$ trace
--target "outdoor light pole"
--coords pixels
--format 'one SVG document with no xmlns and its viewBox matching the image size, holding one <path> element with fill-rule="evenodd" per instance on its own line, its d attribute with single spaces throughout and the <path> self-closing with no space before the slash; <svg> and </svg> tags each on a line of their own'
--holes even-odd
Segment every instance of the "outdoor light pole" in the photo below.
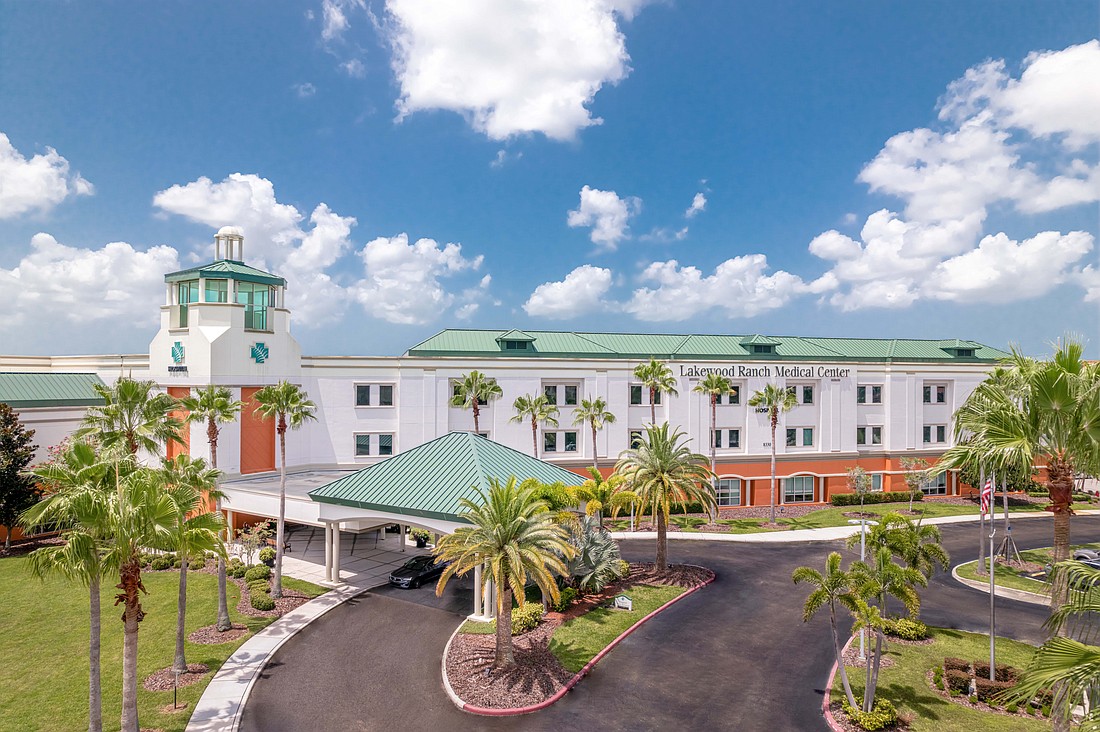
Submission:
<svg viewBox="0 0 1100 732">
<path fill-rule="evenodd" d="M 860 542 L 860 561 L 864 563 L 866 554 L 866 527 L 868 524 L 873 525 L 878 525 L 878 522 L 864 518 L 857 519 L 849 519 L 848 523 L 853 525 L 858 523 L 861 527 Z M 859 658 L 864 661 L 866 660 L 865 645 L 865 628 L 860 628 L 860 635 Z"/>
</svg>

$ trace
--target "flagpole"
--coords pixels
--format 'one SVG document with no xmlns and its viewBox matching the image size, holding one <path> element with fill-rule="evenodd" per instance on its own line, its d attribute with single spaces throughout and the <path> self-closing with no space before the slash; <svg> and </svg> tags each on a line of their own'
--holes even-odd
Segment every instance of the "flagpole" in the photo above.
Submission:
<svg viewBox="0 0 1100 732">
<path fill-rule="evenodd" d="M 995 504 L 991 494 L 988 503 L 990 516 L 989 551 L 989 581 L 990 603 L 990 660 L 989 677 L 990 681 L 995 681 L 995 581 L 994 576 L 995 560 L 993 544 L 996 531 L 994 518 Z M 992 483 L 989 487 L 992 489 Z"/>
</svg>

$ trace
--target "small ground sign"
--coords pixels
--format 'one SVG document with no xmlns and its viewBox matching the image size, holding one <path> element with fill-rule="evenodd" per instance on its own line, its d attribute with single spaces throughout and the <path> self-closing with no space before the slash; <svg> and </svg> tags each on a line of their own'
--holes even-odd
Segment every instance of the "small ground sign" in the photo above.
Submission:
<svg viewBox="0 0 1100 732">
<path fill-rule="evenodd" d="M 614 606 L 617 609 L 621 609 L 629 611 L 632 611 L 633 607 L 632 599 L 625 595 L 619 595 L 615 597 Z"/>
</svg>

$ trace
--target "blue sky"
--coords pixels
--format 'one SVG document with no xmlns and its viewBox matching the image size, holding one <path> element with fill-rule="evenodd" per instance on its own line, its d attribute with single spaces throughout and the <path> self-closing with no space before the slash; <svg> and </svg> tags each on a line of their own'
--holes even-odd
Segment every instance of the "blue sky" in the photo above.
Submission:
<svg viewBox="0 0 1100 732">
<path fill-rule="evenodd" d="M 246 259 L 287 276 L 296 334 L 308 354 L 396 354 L 443 327 L 964 338 L 1041 353 L 1066 330 L 1088 337 L 1090 356 L 1100 357 L 1100 265 L 1097 261 L 1100 124 L 1100 12 L 1095 2 L 704 3 L 597 0 L 447 2 L 326 0 L 304 3 L 0 2 L 0 241 L 1 353 L 142 352 L 154 333 L 165 271 L 211 258 L 213 232 L 225 223 L 244 226 Z"/>
</svg>

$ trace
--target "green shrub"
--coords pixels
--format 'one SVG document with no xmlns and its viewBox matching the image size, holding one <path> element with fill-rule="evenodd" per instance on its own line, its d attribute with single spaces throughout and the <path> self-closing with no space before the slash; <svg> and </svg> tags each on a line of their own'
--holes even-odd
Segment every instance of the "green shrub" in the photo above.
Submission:
<svg viewBox="0 0 1100 732">
<path fill-rule="evenodd" d="M 630 564 L 625 560 L 619 559 L 616 564 L 616 574 L 621 579 L 626 578 L 630 572 Z"/>
<path fill-rule="evenodd" d="M 200 558 L 198 559 L 192 559 L 189 563 L 189 569 L 193 571 L 201 570 L 205 568 L 206 563 L 205 559 Z"/>
<path fill-rule="evenodd" d="M 177 569 L 181 568 L 184 561 L 180 558 L 175 558 L 172 562 L 172 566 Z"/>
<path fill-rule="evenodd" d="M 945 670 L 950 670 L 954 669 L 969 672 L 971 663 L 960 658 L 946 657 L 945 656 L 943 666 Z"/>
<path fill-rule="evenodd" d="M 277 553 L 275 549 L 271 547 L 265 547 L 259 551 L 259 560 L 262 562 L 274 561 L 276 557 Z"/>
<path fill-rule="evenodd" d="M 968 672 L 953 668 L 950 668 L 945 671 L 944 679 L 945 678 L 949 691 L 958 694 L 969 694 L 970 677 Z"/>
<path fill-rule="evenodd" d="M 227 573 L 231 576 L 238 579 L 242 579 L 248 570 L 247 566 L 243 564 L 240 564 L 227 568 Z"/>
<path fill-rule="evenodd" d="M 161 571 L 169 569 L 172 565 L 172 561 L 166 556 L 159 556 L 150 561 L 150 569 L 157 571 Z"/>
<path fill-rule="evenodd" d="M 270 584 L 269 580 L 261 579 L 255 579 L 246 583 L 250 593 L 263 592 L 269 592 Z"/>
<path fill-rule="evenodd" d="M 1049 719 L 1051 716 L 1051 709 L 1052 709 L 1051 705 L 1047 704 L 1042 707 L 1042 715 Z"/>
<path fill-rule="evenodd" d="M 855 725 L 862 729 L 872 732 L 885 729 L 896 724 L 898 720 L 897 710 L 891 702 L 880 697 L 875 702 L 870 712 L 864 712 L 860 709 L 851 707 L 845 698 L 842 703 L 843 711 Z M 862 701 L 860 697 L 856 697 L 857 704 L 861 705 Z"/>
<path fill-rule="evenodd" d="M 231 567 L 242 566 L 243 564 L 242 560 L 238 556 L 234 556 L 229 558 L 227 562 L 227 567 Z"/>
<path fill-rule="evenodd" d="M 260 611 L 267 611 L 274 610 L 276 605 L 275 600 L 269 595 L 265 593 L 253 594 L 250 599 L 250 603 L 253 608 Z"/>
<path fill-rule="evenodd" d="M 997 664 L 995 672 L 995 680 L 1003 682 L 1016 682 L 1019 677 L 1019 672 L 1016 668 L 1003 664 Z M 977 678 L 989 679 L 989 663 L 986 661 L 974 661 L 974 673 Z"/>
<path fill-rule="evenodd" d="M 552 604 L 552 609 L 557 612 L 564 612 L 575 600 L 578 594 L 577 590 L 571 587 L 567 587 L 561 590 L 558 601 Z"/>
<path fill-rule="evenodd" d="M 265 565 L 256 565 L 246 570 L 243 576 L 245 580 L 249 582 L 260 579 L 266 580 L 270 578 L 271 574 L 271 569 Z"/>
<path fill-rule="evenodd" d="M 1005 707 L 1005 711 L 1010 714 L 1016 714 L 1018 711 L 1018 706 L 1016 702 L 1011 702 Z"/>
<path fill-rule="evenodd" d="M 887 619 L 886 624 L 885 631 L 887 635 L 905 640 L 914 641 L 923 640 L 929 637 L 929 631 L 926 624 L 918 620 L 906 618 L 897 618 L 895 619 Z"/>
<path fill-rule="evenodd" d="M 975 695 L 971 695 L 967 698 L 971 704 L 977 704 L 979 698 Z"/>
<path fill-rule="evenodd" d="M 512 608 L 512 636 L 519 635 L 534 629 L 541 622 L 543 615 L 543 609 L 541 605 L 536 603 L 525 603 L 522 607 Z"/>
<path fill-rule="evenodd" d="M 994 705 L 994 697 L 999 694 L 1015 686 L 1015 682 L 1007 681 L 990 680 L 986 677 L 979 677 L 975 678 L 976 694 L 979 700 Z"/>
<path fill-rule="evenodd" d="M 935 688 L 939 689 L 943 689 L 943 680 L 944 676 L 943 667 L 937 666 L 933 668 L 933 684 Z"/>
<path fill-rule="evenodd" d="M 899 502 L 908 502 L 911 494 L 907 491 L 887 491 L 888 492 L 865 493 L 863 499 L 863 504 L 868 505 Z M 838 507 L 859 506 L 861 502 L 859 494 L 855 493 L 834 494 L 830 500 L 831 504 Z M 913 500 L 918 501 L 923 500 L 923 493 L 913 493 Z"/>
</svg>

